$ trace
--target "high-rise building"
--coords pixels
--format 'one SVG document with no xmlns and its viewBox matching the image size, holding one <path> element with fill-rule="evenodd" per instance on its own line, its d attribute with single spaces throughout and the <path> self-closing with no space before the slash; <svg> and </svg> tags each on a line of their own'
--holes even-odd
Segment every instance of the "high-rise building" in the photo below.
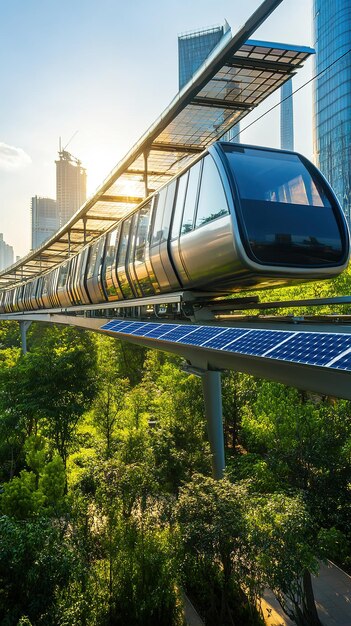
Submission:
<svg viewBox="0 0 351 626">
<path fill-rule="evenodd" d="M 292 81 L 290 78 L 281 88 L 281 96 L 280 119 L 280 131 L 281 149 L 294 151 L 294 136 L 293 113 Z"/>
<path fill-rule="evenodd" d="M 14 263 L 14 252 L 13 247 L 8 244 L 4 241 L 3 235 L 4 234 L 0 233 L 0 270 L 2 270 L 8 267 Z"/>
<path fill-rule="evenodd" d="M 313 9 L 315 60 L 315 74 L 318 76 L 314 82 L 314 154 L 316 163 L 331 184 L 342 206 L 349 224 L 351 213 L 351 52 L 351 11 L 350 0 L 314 0 Z M 332 66 L 320 75 L 317 75 L 330 66 Z"/>
<path fill-rule="evenodd" d="M 86 201 L 86 170 L 82 167 L 81 162 L 65 150 L 60 150 L 59 155 L 59 160 L 56 161 L 56 198 L 60 227 L 64 225 L 80 207 Z"/>
<path fill-rule="evenodd" d="M 228 23 L 225 21 L 224 25 L 189 32 L 178 36 L 178 56 L 179 78 L 179 90 L 181 90 L 184 86 L 192 77 L 209 55 L 222 39 L 231 29 Z M 238 123 L 223 136 L 223 140 L 239 142 L 240 125 Z M 232 92 L 235 87 L 231 84 L 227 86 Z"/>
<path fill-rule="evenodd" d="M 227 23 L 223 26 L 217 26 L 210 28 L 198 30 L 178 35 L 179 91 L 188 82 L 219 42 L 222 38 L 224 34 L 228 31 L 229 27 Z"/>
<path fill-rule="evenodd" d="M 59 228 L 59 218 L 56 201 L 50 198 L 34 196 L 31 200 L 31 211 L 32 233 L 32 249 L 35 249 L 52 236 Z"/>
</svg>

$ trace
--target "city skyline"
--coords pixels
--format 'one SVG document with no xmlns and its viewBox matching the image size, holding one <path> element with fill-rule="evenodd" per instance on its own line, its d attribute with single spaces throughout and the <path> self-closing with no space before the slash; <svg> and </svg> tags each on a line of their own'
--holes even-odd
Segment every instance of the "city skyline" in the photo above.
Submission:
<svg viewBox="0 0 351 626">
<path fill-rule="evenodd" d="M 208 1 L 201 3 L 195 2 L 191 7 L 182 1 L 172 8 L 153 2 L 155 14 L 147 15 L 140 1 L 117 11 L 113 1 L 103 0 L 98 7 L 89 0 L 83 13 L 65 0 L 60 4 L 60 12 L 53 7 L 42 7 L 39 1 L 14 0 L 13 4 L 1 8 L 1 45 L 3 53 L 14 43 L 10 60 L 0 71 L 6 97 L 2 101 L 0 108 L 2 121 L 0 137 L 0 228 L 22 256 L 30 249 L 30 218 L 27 204 L 34 195 L 55 197 L 55 181 L 54 159 L 59 135 L 67 142 L 74 131 L 79 131 L 70 147 L 73 154 L 78 154 L 89 171 L 89 196 L 138 138 L 162 111 L 175 94 L 178 86 L 177 57 L 177 35 L 184 31 L 221 24 L 227 18 L 234 34 L 261 2 L 249 0 L 243 9 L 227 1 L 214 6 Z M 310 17 L 311 11 L 310 2 L 286 0 L 255 34 L 256 38 L 306 45 L 311 45 Z M 279 111 L 270 114 L 246 132 L 244 126 L 279 100 L 278 93 L 242 122 L 242 142 L 279 146 Z M 299 126 L 296 135 L 296 149 L 312 157 L 311 96 L 307 88 L 302 90 L 294 103 Z M 297 88 L 311 76 L 312 63 L 297 73 L 294 87 Z M 29 47 L 31 31 L 30 26 L 35 23 L 43 37 Z M 118 12 L 119 20 L 115 40 L 108 36 Z M 104 37 L 97 34 L 103 23 L 107 29 Z M 60 42 L 60 29 L 64 30 L 64 47 Z M 131 31 L 136 44 L 130 44 Z M 302 112 L 310 109 L 309 119 Z"/>
</svg>

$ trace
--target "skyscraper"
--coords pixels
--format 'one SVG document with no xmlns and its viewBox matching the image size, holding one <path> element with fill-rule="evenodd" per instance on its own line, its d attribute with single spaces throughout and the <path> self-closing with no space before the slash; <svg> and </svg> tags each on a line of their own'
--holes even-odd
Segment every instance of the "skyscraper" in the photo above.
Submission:
<svg viewBox="0 0 351 626">
<path fill-rule="evenodd" d="M 188 82 L 221 40 L 231 29 L 228 23 L 225 21 L 224 25 L 211 27 L 206 29 L 201 29 L 183 34 L 178 36 L 178 56 L 179 78 L 179 91 Z M 229 141 L 233 139 L 237 143 L 239 140 L 240 124 L 238 123 L 224 135 L 222 139 Z M 233 91 L 233 84 L 228 87 Z"/>
<path fill-rule="evenodd" d="M 293 114 L 292 82 L 290 78 L 281 88 L 281 96 L 280 119 L 280 130 L 281 148 L 287 150 L 294 150 L 294 137 Z"/>
<path fill-rule="evenodd" d="M 315 73 L 318 74 L 333 63 L 332 67 L 319 76 L 314 82 L 314 149 L 315 161 L 334 189 L 342 206 L 349 224 L 351 211 L 351 55 L 349 51 L 351 47 L 351 11 L 350 0 L 314 0 L 313 10 L 315 58 Z"/>
<path fill-rule="evenodd" d="M 56 161 L 56 197 L 60 228 L 65 224 L 86 200 L 86 170 L 81 166 L 81 162 L 65 150 L 60 150 L 59 155 L 59 160 Z"/>
<path fill-rule="evenodd" d="M 216 26 L 211 28 L 198 30 L 186 33 L 178 36 L 178 52 L 179 74 L 179 91 L 188 82 L 211 52 L 219 42 L 230 27 L 225 22 L 225 26 Z"/>
<path fill-rule="evenodd" d="M 34 196 L 31 200 L 32 241 L 31 249 L 35 249 L 52 236 L 59 228 L 59 218 L 56 201 L 50 198 Z"/>
<path fill-rule="evenodd" d="M 14 260 L 14 252 L 13 247 L 6 243 L 3 238 L 3 234 L 1 232 L 0 234 L 0 270 L 4 269 L 9 266 L 13 264 Z"/>
</svg>

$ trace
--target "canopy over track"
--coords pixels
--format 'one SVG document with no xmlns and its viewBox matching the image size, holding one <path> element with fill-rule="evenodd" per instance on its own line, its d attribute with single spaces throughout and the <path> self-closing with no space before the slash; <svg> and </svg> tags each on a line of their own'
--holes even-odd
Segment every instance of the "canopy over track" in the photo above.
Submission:
<svg viewBox="0 0 351 626">
<path fill-rule="evenodd" d="M 295 72 L 314 51 L 310 48 L 265 42 L 247 39 L 279 3 L 266 0 L 250 18 L 237 34 L 232 37 L 230 32 L 224 37 L 190 81 L 175 97 L 170 104 L 156 121 L 118 164 L 96 192 L 56 234 L 43 245 L 0 273 L 0 287 L 6 287 L 29 279 L 50 269 L 81 249 L 86 244 L 107 230 L 142 200 L 168 180 L 213 142 L 221 138 L 224 134 L 292 76 Z"/>
</svg>

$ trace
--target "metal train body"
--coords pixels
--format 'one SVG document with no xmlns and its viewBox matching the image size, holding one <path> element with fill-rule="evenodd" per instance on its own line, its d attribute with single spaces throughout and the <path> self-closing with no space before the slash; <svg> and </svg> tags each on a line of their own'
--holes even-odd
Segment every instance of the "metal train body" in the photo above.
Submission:
<svg viewBox="0 0 351 626">
<path fill-rule="evenodd" d="M 319 171 L 305 158 L 295 153 L 257 147 L 219 142 L 214 144 L 193 163 L 142 203 L 110 230 L 59 266 L 39 277 L 2 292 L 0 298 L 0 311 L 11 312 L 38 309 L 65 308 L 78 305 L 85 305 L 133 299 L 188 290 L 221 293 L 284 285 L 336 276 L 347 266 L 350 246 L 348 230 L 343 213 L 331 188 Z"/>
</svg>

